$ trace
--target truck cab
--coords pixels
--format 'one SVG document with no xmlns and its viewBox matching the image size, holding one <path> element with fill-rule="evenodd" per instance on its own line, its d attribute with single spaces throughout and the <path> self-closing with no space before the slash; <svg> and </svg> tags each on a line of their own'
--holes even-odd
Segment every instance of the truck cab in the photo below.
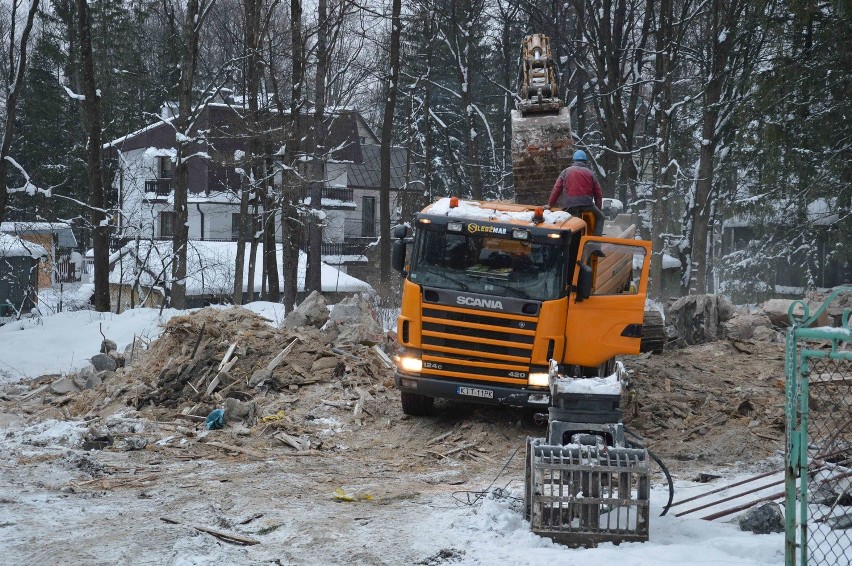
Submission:
<svg viewBox="0 0 852 566">
<path fill-rule="evenodd" d="M 593 237 L 586 221 L 561 210 L 544 210 L 540 207 L 498 202 L 463 201 L 444 197 L 417 214 L 411 257 L 405 258 L 406 228 L 399 229 L 394 251 L 394 265 L 405 277 L 398 327 L 395 384 L 402 393 L 403 411 L 415 415 L 428 413 L 436 397 L 518 406 L 549 406 L 549 373 L 552 362 L 563 375 L 587 376 L 608 373 L 615 354 L 639 354 L 651 243 L 633 239 L 629 231 L 617 237 Z"/>
</svg>

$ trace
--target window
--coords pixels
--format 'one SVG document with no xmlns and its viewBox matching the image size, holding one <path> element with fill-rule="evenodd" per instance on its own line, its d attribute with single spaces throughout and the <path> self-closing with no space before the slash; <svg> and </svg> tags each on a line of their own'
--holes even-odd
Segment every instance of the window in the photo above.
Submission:
<svg viewBox="0 0 852 566">
<path fill-rule="evenodd" d="M 591 241 L 584 244 L 582 263 L 591 266 L 594 278 L 592 295 L 637 294 L 639 290 L 640 278 L 645 258 L 645 249 L 638 246 L 611 243 L 604 241 Z"/>
<path fill-rule="evenodd" d="M 170 179 L 172 176 L 172 167 L 173 165 L 170 157 L 160 156 L 158 159 L 159 178 L 164 179 Z"/>
<path fill-rule="evenodd" d="M 232 213 L 231 232 L 231 237 L 232 241 L 239 241 L 241 222 L 241 215 L 238 213 Z"/>
<path fill-rule="evenodd" d="M 362 210 L 362 237 L 376 237 L 376 197 L 368 196 L 363 197 Z"/>
<path fill-rule="evenodd" d="M 175 220 L 175 213 L 172 211 L 162 211 L 160 214 L 160 238 L 170 238 L 174 236 Z"/>
<path fill-rule="evenodd" d="M 440 230 L 418 230 L 410 276 L 411 280 L 422 285 L 493 295 L 539 300 L 551 300 L 563 296 L 565 289 L 566 266 L 564 245 L 560 242 L 517 240 L 509 237 L 487 236 L 480 234 L 453 234 Z"/>
</svg>

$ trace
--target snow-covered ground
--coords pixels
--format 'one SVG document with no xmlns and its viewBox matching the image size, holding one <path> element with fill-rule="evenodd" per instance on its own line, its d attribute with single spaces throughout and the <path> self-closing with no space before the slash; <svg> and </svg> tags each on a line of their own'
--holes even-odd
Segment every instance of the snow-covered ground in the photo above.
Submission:
<svg viewBox="0 0 852 566">
<path fill-rule="evenodd" d="M 254 564 L 275 561 L 290 564 L 410 564 L 491 566 L 496 564 L 542 566 L 570 563 L 579 566 L 739 565 L 765 566 L 783 564 L 784 534 L 756 535 L 740 531 L 735 524 L 659 515 L 668 495 L 661 485 L 651 491 L 651 536 L 647 543 L 601 544 L 597 548 L 570 549 L 531 533 L 517 499 L 521 486 L 517 471 L 503 475 L 501 482 L 514 478 L 504 496 L 491 496 L 469 506 L 454 491 L 484 489 L 490 477 L 473 478 L 461 486 L 437 483 L 405 471 L 367 470 L 356 476 L 351 467 L 363 464 L 343 453 L 308 462 L 285 456 L 254 463 L 206 460 L 170 461 L 154 454 L 135 453 L 153 460 L 149 463 L 138 459 L 115 461 L 131 453 L 85 452 L 78 447 L 87 430 L 85 424 L 51 420 L 28 426 L 1 419 L 0 449 L 16 461 L 0 464 L 4 471 L 0 497 L 4 504 L 0 513 L 0 551 L 10 563 L 74 562 L 78 563 L 177 564 Z M 77 479 L 82 471 L 123 467 L 134 467 L 140 479 L 155 477 L 148 486 L 99 489 Z M 257 546 L 232 546 L 191 528 L 197 524 L 225 530 L 262 541 Z M 736 474 L 706 485 L 679 481 L 676 489 L 691 496 L 742 478 Z M 373 500 L 353 503 L 334 503 L 332 494 L 339 481 L 345 492 L 371 493 Z M 261 519 L 244 525 L 240 521 L 260 513 Z M 180 521 L 178 525 L 163 523 L 161 516 Z"/>
<path fill-rule="evenodd" d="M 165 309 L 161 315 L 159 309 L 131 309 L 119 315 L 88 310 L 65 312 L 39 317 L 26 318 L 0 326 L 0 383 L 22 380 L 48 374 L 63 374 L 77 370 L 87 365 L 91 357 L 98 353 L 103 335 L 117 343 L 119 349 L 123 350 L 135 337 L 150 340 L 157 337 L 162 331 L 162 324 L 171 317 L 183 311 Z"/>
<path fill-rule="evenodd" d="M 46 314 L 10 322 L 0 327 L 0 384 L 12 382 L 48 374 L 65 374 L 78 370 L 88 364 L 91 357 L 98 353 L 102 335 L 116 342 L 120 351 L 133 342 L 134 337 L 149 341 L 161 335 L 163 324 L 173 316 L 190 312 L 165 308 L 161 314 L 159 309 L 141 308 L 128 310 L 118 315 L 111 313 L 100 313 L 90 310 L 65 311 L 54 314 L 61 299 L 67 307 L 67 301 L 81 294 L 79 285 L 66 290 L 61 296 L 56 289 L 40 291 L 40 309 Z M 268 319 L 272 325 L 278 326 L 284 318 L 285 310 L 283 304 L 261 301 L 256 301 L 242 306 Z"/>
</svg>

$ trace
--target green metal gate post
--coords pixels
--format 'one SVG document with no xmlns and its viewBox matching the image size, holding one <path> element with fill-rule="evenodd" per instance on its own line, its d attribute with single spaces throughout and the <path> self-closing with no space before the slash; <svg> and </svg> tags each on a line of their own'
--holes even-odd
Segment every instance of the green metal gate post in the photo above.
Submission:
<svg viewBox="0 0 852 566">
<path fill-rule="evenodd" d="M 785 566 L 796 566 L 798 557 L 800 566 L 807 566 L 809 559 L 808 544 L 809 538 L 808 463 L 810 404 L 810 360 L 829 360 L 852 362 L 852 352 L 840 349 L 840 343 L 852 342 L 852 329 L 849 325 L 850 313 L 848 309 L 843 313 L 841 328 L 822 327 L 810 328 L 839 294 L 852 293 L 852 287 L 837 287 L 811 317 L 808 306 L 802 300 L 791 304 L 788 313 L 791 325 L 787 332 L 785 358 L 786 387 L 785 394 L 786 432 L 785 501 Z M 806 348 L 798 350 L 799 341 L 814 341 L 832 345 L 829 351 Z M 800 308 L 804 311 L 801 315 L 795 315 L 794 311 Z M 797 543 L 797 529 L 800 538 Z"/>
</svg>

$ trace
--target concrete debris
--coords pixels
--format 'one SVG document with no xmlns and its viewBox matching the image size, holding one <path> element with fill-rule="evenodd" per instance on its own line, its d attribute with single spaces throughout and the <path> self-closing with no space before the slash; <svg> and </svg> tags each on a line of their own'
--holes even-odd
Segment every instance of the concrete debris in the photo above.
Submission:
<svg viewBox="0 0 852 566">
<path fill-rule="evenodd" d="M 132 437 L 125 438 L 120 448 L 124 451 L 134 451 L 141 450 L 145 449 L 148 444 L 148 440 L 145 437 L 136 436 Z"/>
<path fill-rule="evenodd" d="M 760 329 L 768 329 L 772 324 L 768 316 L 764 314 L 755 314 L 737 311 L 730 320 L 726 320 L 722 325 L 724 337 L 741 340 L 748 340 L 753 338 L 760 339 L 754 335 Z"/>
<path fill-rule="evenodd" d="M 114 371 L 119 367 L 116 359 L 106 354 L 97 354 L 91 358 L 91 363 L 96 371 Z"/>
<path fill-rule="evenodd" d="M 76 392 L 80 389 L 76 384 L 72 377 L 67 376 L 59 379 L 53 382 L 50 387 L 52 392 L 59 395 Z"/>
<path fill-rule="evenodd" d="M 255 424 L 257 409 L 257 405 L 255 401 L 247 402 L 243 402 L 238 399 L 229 397 L 224 402 L 224 418 L 226 423 L 233 423 L 241 421 L 248 426 L 252 426 Z"/>
<path fill-rule="evenodd" d="M 766 534 L 784 532 L 785 528 L 784 518 L 779 505 L 773 502 L 767 502 L 751 508 L 738 519 L 739 528 L 743 531 L 748 531 L 758 534 Z"/>
<path fill-rule="evenodd" d="M 719 295 L 690 295 L 676 300 L 668 309 L 665 317 L 667 324 L 675 328 L 676 346 L 681 347 L 714 341 L 723 337 L 724 330 L 722 324 L 733 316 L 735 309 L 734 305 L 727 299 Z"/>
<path fill-rule="evenodd" d="M 789 316 L 789 309 L 796 301 L 789 299 L 771 299 L 761 305 L 761 309 L 774 325 L 780 328 L 785 328 L 790 325 Z M 831 326 L 831 321 L 828 312 L 824 311 L 816 322 L 814 326 Z M 794 310 L 794 315 L 801 316 L 804 314 L 804 310 L 799 304 Z M 809 314 L 812 316 L 816 311 L 820 304 L 809 305 Z"/>
<path fill-rule="evenodd" d="M 334 341 L 337 344 L 351 343 L 372 345 L 381 343 L 383 338 L 383 330 L 374 307 L 364 298 L 360 296 L 350 296 L 334 306 L 325 328 L 335 332 L 337 336 Z"/>
<path fill-rule="evenodd" d="M 286 316 L 282 324 L 282 328 L 292 329 L 310 326 L 320 328 L 328 321 L 329 315 L 327 302 L 321 293 L 314 291 L 295 309 Z"/>
</svg>

